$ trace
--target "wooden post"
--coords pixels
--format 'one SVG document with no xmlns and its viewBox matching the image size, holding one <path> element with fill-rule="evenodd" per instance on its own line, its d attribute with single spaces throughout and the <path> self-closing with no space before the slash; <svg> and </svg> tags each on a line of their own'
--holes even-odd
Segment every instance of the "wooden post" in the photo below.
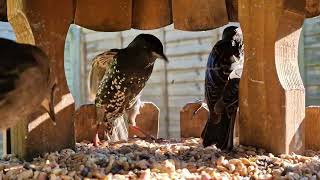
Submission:
<svg viewBox="0 0 320 180">
<path fill-rule="evenodd" d="M 75 114 L 75 134 L 76 142 L 80 142 L 85 140 L 90 141 L 92 141 L 95 135 L 95 133 L 97 126 L 97 119 L 96 108 L 94 104 L 87 104 L 80 106 L 77 110 Z M 100 128 L 99 129 L 99 137 L 102 139 L 104 136 L 104 128 L 102 127 Z"/>
<path fill-rule="evenodd" d="M 154 103 L 150 102 L 143 102 L 142 101 L 143 105 L 140 109 L 140 113 L 137 117 L 136 122 L 138 127 L 139 127 L 146 132 L 155 137 L 158 138 L 159 132 L 159 124 L 160 110 Z M 141 135 L 135 134 L 129 129 L 129 137 L 133 137 L 135 135 L 141 137 Z"/>
<path fill-rule="evenodd" d="M 320 148 L 320 106 L 310 106 L 306 108 L 305 126 L 305 143 L 306 149 L 311 149 L 319 152 Z"/>
<path fill-rule="evenodd" d="M 97 118 L 96 109 L 94 104 L 87 104 L 82 106 L 75 112 L 75 131 L 76 141 L 79 142 L 86 140 L 88 141 L 92 141 L 94 137 L 97 125 Z M 150 134 L 157 138 L 159 133 L 159 119 L 160 111 L 158 107 L 154 103 L 150 102 L 142 102 L 143 106 L 139 109 L 140 113 L 137 117 L 136 122 L 139 127 Z M 102 125 L 99 129 L 99 137 L 102 139 L 104 136 L 104 131 L 106 127 Z M 132 137 L 137 134 L 134 134 L 129 130 L 129 134 L 127 137 L 111 137 L 114 139 L 127 139 L 128 137 Z M 116 132 L 123 131 L 119 134 L 126 134 L 125 129 L 128 129 L 118 125 Z"/>
<path fill-rule="evenodd" d="M 305 90 L 299 73 L 297 57 L 299 37 L 305 14 L 301 14 L 292 7 L 287 7 L 287 3 L 298 4 L 302 2 L 298 0 L 291 1 L 277 0 L 239 0 L 239 18 L 244 37 L 245 51 L 245 65 L 240 84 L 240 144 L 258 146 L 277 154 L 281 153 L 298 152 L 304 150 L 304 130 L 302 122 L 305 116 Z M 294 7 L 304 7 L 301 4 Z"/>
<path fill-rule="evenodd" d="M 208 119 L 208 117 L 209 113 L 207 109 L 203 107 L 200 108 L 202 102 L 193 102 L 185 105 L 180 112 L 180 130 L 181 136 L 182 138 L 195 137 L 200 137 L 203 129 Z M 195 113 L 198 108 L 199 110 L 195 115 Z"/>
<path fill-rule="evenodd" d="M 16 33 L 17 41 L 24 43 L 35 44 L 47 53 L 51 61 L 50 64 L 58 82 L 58 90 L 56 94 L 55 109 L 58 124 L 54 126 L 47 113 L 40 109 L 35 107 L 35 112 L 29 118 L 24 120 L 12 129 L 12 148 L 13 152 L 22 158 L 29 159 L 38 155 L 44 152 L 56 151 L 65 148 L 73 148 L 75 143 L 74 138 L 74 123 L 73 119 L 74 107 L 74 101 L 72 96 L 68 89 L 64 71 L 64 48 L 66 35 L 69 27 L 73 20 L 73 13 L 74 5 L 72 0 L 45 1 L 41 0 L 8 0 L 7 6 L 8 8 L 8 19 Z M 34 82 L 35 87 L 38 82 Z"/>
</svg>

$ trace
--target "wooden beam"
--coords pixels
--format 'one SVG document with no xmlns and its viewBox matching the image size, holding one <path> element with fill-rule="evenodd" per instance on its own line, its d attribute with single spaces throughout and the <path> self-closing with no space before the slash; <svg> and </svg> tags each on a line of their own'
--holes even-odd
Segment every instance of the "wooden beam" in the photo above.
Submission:
<svg viewBox="0 0 320 180">
<path fill-rule="evenodd" d="M 8 0 L 8 19 L 16 34 L 17 42 L 33 44 L 39 47 L 46 52 L 51 60 L 50 65 L 53 71 L 54 76 L 58 83 L 58 90 L 56 94 L 55 108 L 57 120 L 57 124 L 55 127 L 47 115 L 42 109 L 35 107 L 35 112 L 29 118 L 24 120 L 12 129 L 12 148 L 13 152 L 22 158 L 29 159 L 39 155 L 44 152 L 56 151 L 65 148 L 73 148 L 75 144 L 74 137 L 74 123 L 73 119 L 74 107 L 73 97 L 69 91 L 66 80 L 64 70 L 64 48 L 66 35 L 69 27 L 73 20 L 74 5 L 72 0 L 45 1 L 41 0 Z M 28 106 L 27 101 L 25 106 Z"/>
<path fill-rule="evenodd" d="M 298 45 L 301 28 L 304 18 L 304 14 L 300 14 L 292 11 L 286 7 L 283 0 L 239 0 L 239 18 L 244 37 L 245 51 L 245 65 L 240 84 L 240 143 L 246 145 L 251 145 L 261 147 L 276 154 L 283 153 L 298 152 L 304 150 L 304 130 L 302 122 L 305 116 L 305 90 L 299 73 L 297 55 L 298 57 Z"/>
<path fill-rule="evenodd" d="M 197 31 L 208 30 L 223 26 L 228 23 L 228 16 L 225 1 L 221 0 L 204 0 L 198 1 L 200 0 L 174 0 L 172 2 L 173 20 L 175 29 L 191 31 Z"/>
<path fill-rule="evenodd" d="M 172 19 L 171 0 L 140 0 L 138 1 L 133 1 L 132 28 L 139 29 L 154 29 L 164 27 L 172 23 Z"/>
<path fill-rule="evenodd" d="M 106 31 L 110 32 L 117 31 L 121 31 L 131 29 L 132 19 L 132 0 L 107 0 L 109 1 L 101 0 L 77 0 L 75 15 L 75 24 L 97 31 Z"/>
</svg>

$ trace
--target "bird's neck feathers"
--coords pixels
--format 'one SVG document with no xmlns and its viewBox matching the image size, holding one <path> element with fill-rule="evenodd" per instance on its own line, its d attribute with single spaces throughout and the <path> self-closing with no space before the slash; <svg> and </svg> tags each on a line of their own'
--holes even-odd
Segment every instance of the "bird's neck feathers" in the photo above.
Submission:
<svg viewBox="0 0 320 180">
<path fill-rule="evenodd" d="M 141 49 L 141 47 L 134 46 L 130 47 L 129 46 L 123 50 L 121 54 L 120 52 L 118 57 L 120 61 L 120 65 L 126 67 L 133 69 L 142 70 L 142 69 L 153 68 L 153 66 L 157 58 L 152 53 L 145 49 Z"/>
</svg>

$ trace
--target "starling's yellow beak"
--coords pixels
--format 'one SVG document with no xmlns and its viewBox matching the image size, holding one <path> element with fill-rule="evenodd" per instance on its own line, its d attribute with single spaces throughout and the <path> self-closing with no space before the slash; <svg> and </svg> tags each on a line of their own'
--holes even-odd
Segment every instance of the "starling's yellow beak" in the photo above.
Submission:
<svg viewBox="0 0 320 180">
<path fill-rule="evenodd" d="M 54 125 L 56 125 L 56 121 L 54 109 L 54 97 L 57 84 L 55 83 L 54 83 L 50 90 L 50 92 L 49 97 L 47 97 L 43 100 L 41 104 L 44 109 L 46 110 L 50 117 Z"/>
<path fill-rule="evenodd" d="M 158 58 L 160 58 L 164 60 L 165 62 L 169 62 L 167 57 L 165 57 L 167 56 L 162 53 L 152 52 L 152 55 Z"/>
</svg>

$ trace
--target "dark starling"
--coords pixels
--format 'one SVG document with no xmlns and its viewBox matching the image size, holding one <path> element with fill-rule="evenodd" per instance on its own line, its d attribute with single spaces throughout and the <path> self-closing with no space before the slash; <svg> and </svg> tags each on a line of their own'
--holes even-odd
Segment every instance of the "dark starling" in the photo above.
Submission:
<svg viewBox="0 0 320 180">
<path fill-rule="evenodd" d="M 208 59 L 205 80 L 205 100 L 209 109 L 209 117 L 201 136 L 203 140 L 203 144 L 205 147 L 213 144 L 222 149 L 232 149 L 233 145 L 233 133 L 235 116 L 238 106 L 238 91 L 240 78 L 239 71 L 242 67 L 241 62 L 243 58 L 243 43 L 242 34 L 240 28 L 234 26 L 230 26 L 224 29 L 222 39 L 216 43 L 211 52 Z"/>
<path fill-rule="evenodd" d="M 140 102 L 140 96 L 141 92 L 152 73 L 154 64 L 157 58 L 161 58 L 168 62 L 167 58 L 163 52 L 163 47 L 161 41 L 153 35 L 147 34 L 139 34 L 125 49 L 113 49 L 98 55 L 93 60 L 92 69 L 90 75 L 90 82 L 89 84 L 93 97 L 95 97 L 95 104 L 97 108 L 97 111 L 103 111 L 103 117 L 100 121 L 104 122 L 107 128 L 107 133 L 109 137 L 112 135 L 115 120 L 127 113 L 129 121 L 129 126 L 132 130 L 141 132 L 150 137 L 150 136 L 137 127 L 135 121 L 136 116 L 139 114 Z M 96 146 L 99 142 L 98 133 L 93 141 Z"/>
<path fill-rule="evenodd" d="M 55 86 L 55 82 L 51 80 L 49 64 L 49 60 L 45 53 L 36 46 L 25 44 L 20 44 L 10 40 L 0 38 L 0 116 L 0 129 L 6 129 L 12 127 L 20 120 L 24 119 L 34 111 L 37 106 L 42 105 L 49 114 L 50 118 L 55 122 L 54 110 L 52 102 L 53 100 Z"/>
</svg>

